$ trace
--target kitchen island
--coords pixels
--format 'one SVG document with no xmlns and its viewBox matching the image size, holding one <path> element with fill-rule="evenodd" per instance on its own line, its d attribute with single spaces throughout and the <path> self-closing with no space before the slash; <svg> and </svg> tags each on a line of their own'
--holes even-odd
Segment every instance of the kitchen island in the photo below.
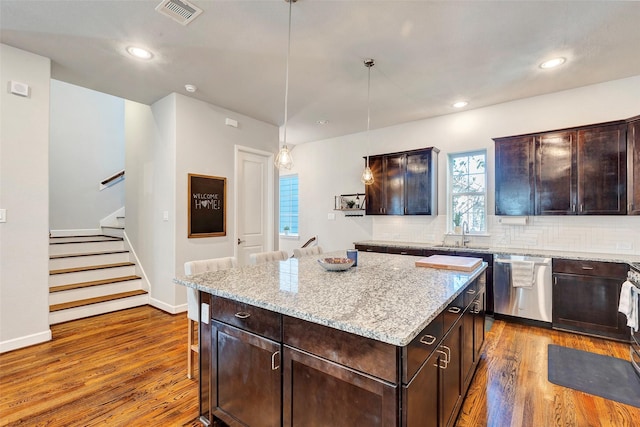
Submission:
<svg viewBox="0 0 640 427">
<path fill-rule="evenodd" d="M 485 263 L 470 272 L 452 271 L 415 267 L 416 257 L 360 252 L 357 266 L 343 272 L 324 271 L 313 256 L 179 278 L 175 282 L 199 290 L 201 311 L 200 332 L 200 406 L 202 420 L 211 424 L 221 421 L 229 425 L 266 426 L 401 426 L 452 425 L 476 367 L 484 339 Z M 344 251 L 321 256 L 344 256 Z"/>
</svg>

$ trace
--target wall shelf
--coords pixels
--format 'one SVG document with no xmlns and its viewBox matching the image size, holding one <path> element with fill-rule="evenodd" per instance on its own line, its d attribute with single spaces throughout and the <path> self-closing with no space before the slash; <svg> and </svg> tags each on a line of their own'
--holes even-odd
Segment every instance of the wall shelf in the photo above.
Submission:
<svg viewBox="0 0 640 427">
<path fill-rule="evenodd" d="M 342 194 L 334 197 L 334 210 L 339 211 L 345 212 L 345 217 L 349 217 L 364 216 L 365 210 L 365 201 L 366 197 L 364 193 L 354 193 L 352 194 Z"/>
</svg>

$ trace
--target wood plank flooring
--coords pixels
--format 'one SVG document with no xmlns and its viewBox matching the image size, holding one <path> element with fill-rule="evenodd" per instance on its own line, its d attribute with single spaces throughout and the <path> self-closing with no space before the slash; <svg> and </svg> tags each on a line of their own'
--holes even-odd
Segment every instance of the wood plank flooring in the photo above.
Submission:
<svg viewBox="0 0 640 427">
<path fill-rule="evenodd" d="M 556 426 L 595 427 L 640 426 L 640 409 L 555 385 L 547 381 L 547 344 L 554 344 L 621 358 L 629 361 L 629 345 L 601 339 L 496 320 L 487 335 L 484 352 L 455 426 L 459 427 L 484 426 L 539 427 Z"/>
<path fill-rule="evenodd" d="M 173 316 L 148 306 L 144 306 L 51 326 L 54 341 L 0 355 L 0 426 L 198 426 L 198 382 L 186 378 L 187 319 L 185 314 Z M 554 385 L 547 381 L 547 345 L 551 343 L 628 359 L 628 346 L 616 342 L 515 324 L 496 321 L 488 333 L 485 351 L 457 422 L 456 427 L 483 426 L 497 427 L 598 426 L 640 426 L 640 409 L 610 401 Z"/>
<path fill-rule="evenodd" d="M 125 426 L 202 426 L 198 419 L 198 381 L 187 379 L 186 365 L 187 325 L 186 313 L 173 316 L 148 306 L 143 306 L 51 326 L 54 340 L 39 345 L 0 354 L 0 426 L 93 426 L 98 425 Z"/>
</svg>

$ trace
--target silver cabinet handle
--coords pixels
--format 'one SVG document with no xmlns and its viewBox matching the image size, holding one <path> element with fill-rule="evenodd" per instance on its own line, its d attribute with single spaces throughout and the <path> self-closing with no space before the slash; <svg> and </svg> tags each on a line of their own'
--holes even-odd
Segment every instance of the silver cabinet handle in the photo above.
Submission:
<svg viewBox="0 0 640 427">
<path fill-rule="evenodd" d="M 244 312 L 237 312 L 239 313 L 235 313 L 235 317 L 239 318 L 240 319 L 245 319 L 249 317 L 250 317 L 250 313 Z"/>
<path fill-rule="evenodd" d="M 420 343 L 427 345 L 431 345 L 436 341 L 436 337 L 432 335 L 425 335 L 420 339 Z"/>
<path fill-rule="evenodd" d="M 581 269 L 584 270 L 592 270 L 595 268 L 588 266 L 582 266 Z"/>
<path fill-rule="evenodd" d="M 405 251 L 401 251 L 400 254 L 402 255 L 406 255 L 409 253 Z"/>
<path fill-rule="evenodd" d="M 446 359 L 447 355 L 444 351 L 437 349 L 436 351 L 444 356 L 444 359 L 439 359 L 437 364 L 436 362 L 434 365 L 441 369 L 447 369 L 448 365 L 448 360 Z"/>
<path fill-rule="evenodd" d="M 271 357 L 271 368 L 272 370 L 276 370 L 279 369 L 280 365 L 279 364 L 279 359 L 278 357 L 278 362 L 276 366 L 276 358 L 280 353 L 280 351 L 277 351 L 273 353 Z"/>
<path fill-rule="evenodd" d="M 476 293 L 476 290 L 473 289 L 469 289 L 467 292 L 467 293 L 472 295 Z"/>
<path fill-rule="evenodd" d="M 460 313 L 461 309 L 458 307 L 450 307 L 447 311 L 451 313 L 456 314 Z"/>
</svg>

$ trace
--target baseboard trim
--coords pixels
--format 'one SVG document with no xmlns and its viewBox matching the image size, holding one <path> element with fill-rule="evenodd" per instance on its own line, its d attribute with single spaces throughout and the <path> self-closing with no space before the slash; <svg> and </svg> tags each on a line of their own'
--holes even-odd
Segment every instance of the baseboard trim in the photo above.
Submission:
<svg viewBox="0 0 640 427">
<path fill-rule="evenodd" d="M 5 341 L 0 341 L 0 353 L 3 353 L 38 344 L 52 340 L 52 334 L 50 329 L 42 332 L 21 337 Z"/>
<path fill-rule="evenodd" d="M 94 229 L 72 229 L 54 230 L 50 230 L 51 237 L 61 237 L 82 236 L 86 236 L 101 235 L 103 231 L 99 228 Z"/>
<path fill-rule="evenodd" d="M 176 306 L 169 305 L 164 302 L 150 297 L 149 300 L 149 305 L 171 314 L 178 314 L 187 311 L 187 304 L 184 304 Z"/>
</svg>

